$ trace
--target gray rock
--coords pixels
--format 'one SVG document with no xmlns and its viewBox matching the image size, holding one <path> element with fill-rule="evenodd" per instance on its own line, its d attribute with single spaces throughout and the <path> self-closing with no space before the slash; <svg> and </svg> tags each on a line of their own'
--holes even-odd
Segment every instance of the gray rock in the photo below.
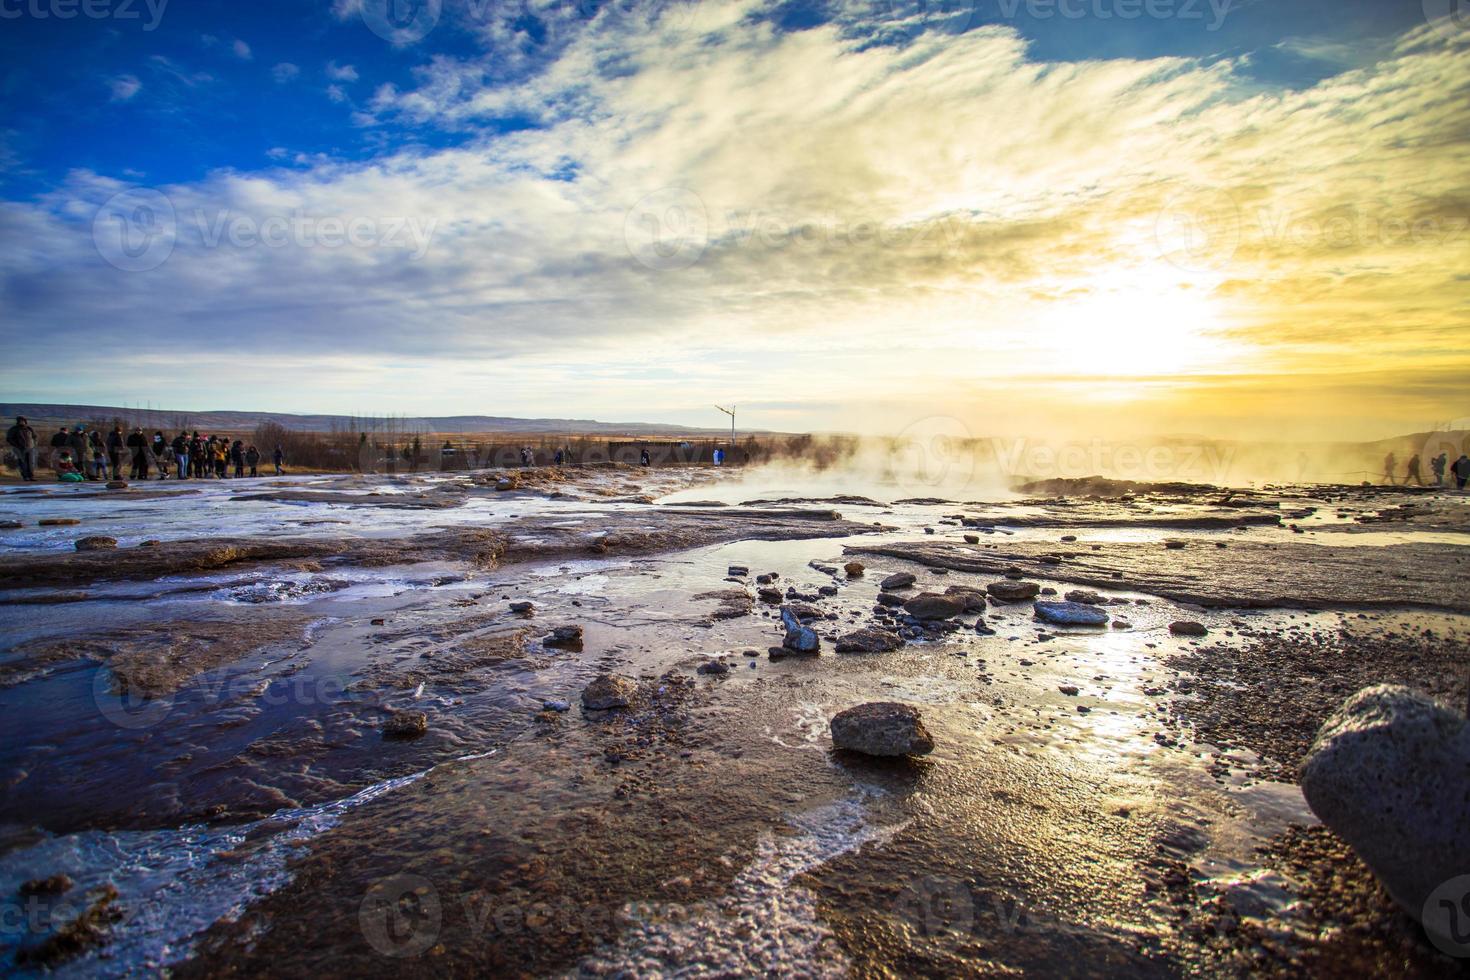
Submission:
<svg viewBox="0 0 1470 980">
<path fill-rule="evenodd" d="M 518 601 L 510 603 L 509 610 L 514 613 L 525 614 L 529 614 L 534 612 L 534 603 L 530 601 Z"/>
<path fill-rule="evenodd" d="M 1095 626 L 1105 625 L 1109 618 L 1107 612 L 1095 606 L 1073 601 L 1051 601 L 1039 600 L 1034 605 L 1034 613 L 1036 618 L 1048 623 L 1059 625 L 1072 625 Z"/>
<path fill-rule="evenodd" d="M 965 603 L 956 597 L 929 592 L 923 592 L 904 603 L 904 610 L 919 620 L 940 620 L 952 618 L 965 611 Z"/>
<path fill-rule="evenodd" d="M 1346 700 L 1320 729 L 1300 771 L 1301 788 L 1312 811 L 1358 853 L 1404 910 L 1420 921 L 1442 949 L 1455 940 L 1450 915 L 1465 893 L 1434 896 L 1436 889 L 1470 870 L 1470 728 L 1464 717 L 1405 687 L 1385 685 L 1363 689 Z M 1459 936 L 1458 947 L 1464 949 L 1464 936 Z"/>
<path fill-rule="evenodd" d="M 1076 589 L 1065 592 L 1064 597 L 1067 601 L 1072 602 L 1090 605 L 1099 605 L 1103 604 L 1107 601 L 1097 593 L 1089 590 Z"/>
<path fill-rule="evenodd" d="M 802 624 L 796 612 L 789 607 L 783 607 L 781 611 L 782 622 L 786 630 L 782 646 L 789 650 L 801 653 L 814 653 L 818 651 L 820 644 L 819 637 L 813 629 Z"/>
<path fill-rule="evenodd" d="M 556 627 L 542 642 L 547 646 L 581 648 L 583 642 L 583 627 L 579 625 L 566 625 Z"/>
<path fill-rule="evenodd" d="M 1038 584 L 1031 582 L 1006 580 L 989 583 L 986 587 L 987 593 L 999 600 L 1006 602 L 1024 601 L 1036 597 L 1040 592 L 1041 588 Z"/>
<path fill-rule="evenodd" d="M 761 601 L 769 604 L 778 605 L 783 601 L 784 596 L 780 589 L 773 587 L 764 587 L 759 589 L 757 595 Z"/>
<path fill-rule="evenodd" d="M 875 601 L 881 606 L 894 607 L 902 606 L 906 601 L 904 597 L 893 593 L 885 592 L 880 592 Z"/>
<path fill-rule="evenodd" d="M 727 571 L 727 575 L 734 577 L 744 577 L 749 575 L 749 571 L 748 567 L 740 565 L 729 565 Z"/>
<path fill-rule="evenodd" d="M 697 666 L 697 672 L 703 674 L 722 676 L 730 673 L 730 666 L 725 660 L 712 660 Z"/>
<path fill-rule="evenodd" d="M 880 588 L 885 591 L 912 586 L 916 580 L 916 576 L 910 573 L 905 572 L 903 573 L 895 573 L 888 576 L 881 580 L 880 584 Z"/>
<path fill-rule="evenodd" d="M 933 750 L 934 742 L 924 725 L 917 709 L 910 705 L 893 702 L 873 702 L 859 705 L 840 712 L 829 722 L 834 747 L 874 756 L 926 755 Z"/>
<path fill-rule="evenodd" d="M 604 710 L 628 707 L 637 690 L 637 684 L 632 680 L 624 676 L 612 674 L 603 674 L 591 681 L 584 689 L 581 696 L 583 707 L 592 710 Z"/>
<path fill-rule="evenodd" d="M 862 563 L 854 561 L 848 563 L 844 566 L 844 570 L 847 576 L 851 578 L 861 577 L 864 573 L 865 567 Z"/>
<path fill-rule="evenodd" d="M 115 549 L 118 543 L 114 537 L 99 535 L 94 535 L 79 539 L 74 543 L 75 550 L 80 552 L 87 551 Z"/>
<path fill-rule="evenodd" d="M 963 535 L 963 539 L 966 543 L 973 544 L 978 544 L 980 539 L 978 534 L 967 534 L 969 533 Z"/>
<path fill-rule="evenodd" d="M 385 739 L 404 740 L 416 738 L 425 734 L 427 730 L 427 717 L 425 713 L 420 711 L 399 711 L 392 714 L 386 721 L 383 728 L 383 735 Z"/>
<path fill-rule="evenodd" d="M 872 627 L 864 627 L 841 636 L 836 642 L 835 650 L 839 653 L 872 653 L 889 652 L 900 648 L 904 642 L 900 636 L 889 631 Z"/>
<path fill-rule="evenodd" d="M 543 710 L 557 712 L 565 712 L 570 710 L 570 703 L 564 700 L 556 699 L 543 701 Z"/>
<path fill-rule="evenodd" d="M 1203 624 L 1192 621 L 1177 621 L 1170 624 L 1169 629 L 1172 635 L 1191 637 L 1201 637 L 1207 635 L 1209 631 Z"/>
</svg>

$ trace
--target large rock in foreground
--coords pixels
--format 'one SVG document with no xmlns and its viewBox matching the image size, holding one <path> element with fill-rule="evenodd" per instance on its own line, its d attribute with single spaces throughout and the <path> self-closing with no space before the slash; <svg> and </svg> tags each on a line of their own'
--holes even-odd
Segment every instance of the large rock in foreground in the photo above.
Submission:
<svg viewBox="0 0 1470 980">
<path fill-rule="evenodd" d="M 816 653 L 820 645 L 818 634 L 811 628 L 802 624 L 798 612 L 790 606 L 783 606 L 781 610 L 781 620 L 786 631 L 782 646 L 786 649 L 802 653 Z"/>
<path fill-rule="evenodd" d="M 1301 769 L 1301 788 L 1312 811 L 1359 854 L 1406 912 L 1423 923 L 1432 936 L 1450 929 L 1449 920 L 1439 908 L 1426 908 L 1426 902 L 1439 885 L 1470 872 L 1470 728 L 1462 716 L 1405 687 L 1384 685 L 1365 689 L 1350 697 L 1322 726 Z"/>
<path fill-rule="evenodd" d="M 965 611 L 965 604 L 960 598 L 931 592 L 923 592 L 905 602 L 904 609 L 915 618 L 922 620 L 939 620 L 948 619 L 958 615 Z"/>
<path fill-rule="evenodd" d="M 871 653 L 888 652 L 899 649 L 904 643 L 902 637 L 890 631 L 873 627 L 864 627 L 841 636 L 836 642 L 836 652 L 841 653 Z"/>
<path fill-rule="evenodd" d="M 830 728 L 835 747 L 874 756 L 927 755 L 934 747 L 933 740 L 924 725 L 917 709 L 910 705 L 893 702 L 870 702 L 846 709 L 832 718 Z"/>
<path fill-rule="evenodd" d="M 637 683 L 624 676 L 612 674 L 603 674 L 591 681 L 583 690 L 581 698 L 584 707 L 589 710 L 605 710 L 628 707 L 637 692 Z"/>
<path fill-rule="evenodd" d="M 998 600 L 1006 602 L 1017 602 L 1032 599 L 1040 593 L 1040 585 L 1034 582 L 1005 580 L 989 583 L 986 587 L 986 591 Z"/>
</svg>

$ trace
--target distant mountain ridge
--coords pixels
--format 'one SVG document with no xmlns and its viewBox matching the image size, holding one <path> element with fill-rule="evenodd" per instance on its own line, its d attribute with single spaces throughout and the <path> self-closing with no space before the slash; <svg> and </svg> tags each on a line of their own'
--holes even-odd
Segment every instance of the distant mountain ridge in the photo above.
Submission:
<svg viewBox="0 0 1470 980">
<path fill-rule="evenodd" d="M 8 424 L 16 415 L 24 415 L 35 425 L 85 424 L 94 419 L 120 417 L 148 429 L 172 430 L 184 426 L 202 431 L 245 431 L 272 421 L 290 430 L 325 432 L 338 428 L 353 428 L 354 415 L 300 414 L 240 411 L 192 411 L 135 409 L 110 406 L 24 403 L 0 403 L 0 418 Z M 582 419 L 521 418 L 474 415 L 447 416 L 392 416 L 392 421 L 400 430 L 445 433 L 478 433 L 499 432 L 523 434 L 625 435 L 636 436 L 669 435 L 718 436 L 729 432 L 728 427 L 694 427 L 642 422 L 606 422 Z"/>
</svg>

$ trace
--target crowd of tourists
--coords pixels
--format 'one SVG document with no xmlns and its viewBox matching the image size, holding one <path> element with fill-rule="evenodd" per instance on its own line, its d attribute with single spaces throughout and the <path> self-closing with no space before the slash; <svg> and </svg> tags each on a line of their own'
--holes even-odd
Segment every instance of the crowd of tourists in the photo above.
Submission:
<svg viewBox="0 0 1470 980">
<path fill-rule="evenodd" d="M 257 447 L 229 437 L 182 431 L 170 439 L 159 429 L 150 436 L 136 425 L 129 434 L 118 423 L 107 433 L 79 424 L 70 428 L 63 426 L 50 436 L 48 462 L 57 479 L 64 482 L 163 479 L 241 478 L 258 476 L 263 457 Z M 23 480 L 36 481 L 43 442 L 23 415 L 7 431 L 6 441 L 9 453 Z M 278 444 L 270 455 L 276 476 L 284 472 L 284 453 Z"/>
</svg>

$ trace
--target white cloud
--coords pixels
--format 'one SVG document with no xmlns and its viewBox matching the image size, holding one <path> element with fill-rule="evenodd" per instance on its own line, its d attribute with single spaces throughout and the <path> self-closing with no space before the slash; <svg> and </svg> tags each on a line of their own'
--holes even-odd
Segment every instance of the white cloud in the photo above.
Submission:
<svg viewBox="0 0 1470 980">
<path fill-rule="evenodd" d="M 328 77 L 334 81 L 343 82 L 353 82 L 358 80 L 359 74 L 353 65 L 339 65 L 334 61 L 329 61 L 325 70 Z"/>
<path fill-rule="evenodd" d="M 134 97 L 142 87 L 140 80 L 135 75 L 125 74 L 110 80 L 109 85 L 112 101 L 127 101 Z"/>
<path fill-rule="evenodd" d="M 234 55 L 238 58 L 245 61 L 252 60 L 253 54 L 249 44 L 240 39 L 235 39 L 232 44 L 231 48 Z"/>
<path fill-rule="evenodd" d="M 18 318 L 21 329 L 84 330 L 93 349 L 123 358 L 188 339 L 206 311 L 242 357 L 349 355 L 367 391 L 406 377 L 434 378 L 433 398 L 493 389 L 526 413 L 547 379 L 578 377 L 577 411 L 599 414 L 739 385 L 742 399 L 891 405 L 944 393 L 965 405 L 1015 378 L 1168 376 L 1172 392 L 1189 380 L 1298 371 L 1395 370 L 1405 377 L 1466 354 L 1465 291 L 1452 223 L 1470 210 L 1470 175 L 1463 166 L 1470 129 L 1470 44 L 1426 37 L 1300 91 L 1265 91 L 1233 62 L 1173 58 L 1039 63 L 1016 33 L 1000 27 L 876 46 L 841 25 L 781 34 L 748 3 L 700 6 L 696 26 L 603 19 L 508 77 L 498 51 L 478 60 L 430 59 L 407 86 L 381 85 L 352 121 L 366 127 L 435 126 L 464 134 L 452 149 L 404 148 L 363 164 L 293 156 L 297 169 L 223 173 L 167 189 L 180 237 L 168 262 L 149 273 L 76 276 Z M 36 205 L 8 205 L 0 220 L 40 243 L 0 261 L 29 296 L 45 289 L 57 267 L 100 271 L 89 212 L 120 185 L 83 173 L 63 192 Z M 291 219 L 365 221 L 378 237 L 365 246 L 210 244 L 225 219 Z M 541 124 L 502 133 L 486 124 L 511 115 Z M 314 384 L 315 369 L 282 367 L 282 379 Z M 417 227 L 424 239 L 381 240 Z"/>
<path fill-rule="evenodd" d="M 282 84 L 295 79 L 300 74 L 300 70 L 297 65 L 287 62 L 276 64 L 272 69 L 272 76 L 277 84 Z"/>
</svg>

